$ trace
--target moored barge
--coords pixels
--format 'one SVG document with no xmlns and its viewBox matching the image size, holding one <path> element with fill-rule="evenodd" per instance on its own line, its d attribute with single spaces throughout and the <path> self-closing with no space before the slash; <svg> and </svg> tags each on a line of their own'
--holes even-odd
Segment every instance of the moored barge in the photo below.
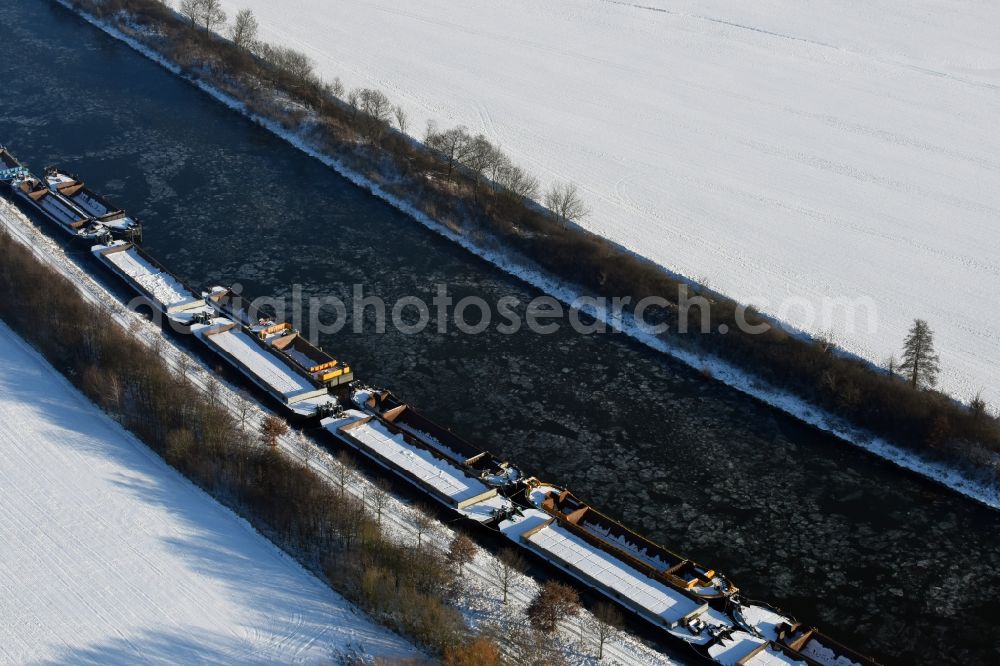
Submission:
<svg viewBox="0 0 1000 666">
<path fill-rule="evenodd" d="M 333 389 L 350 385 L 354 380 L 354 374 L 350 365 L 339 360 L 321 348 L 313 344 L 290 324 L 258 316 L 244 305 L 244 300 L 231 289 L 215 286 L 203 294 L 206 303 L 220 316 L 234 320 L 246 328 L 263 346 L 279 356 L 299 372 L 306 374 L 313 383 Z"/>
<path fill-rule="evenodd" d="M 525 481 L 524 495 L 529 504 L 551 516 L 566 529 L 598 547 L 613 553 L 654 578 L 674 587 L 688 591 L 705 600 L 720 602 L 714 605 L 724 608 L 726 600 L 739 591 L 726 577 L 683 557 L 636 533 L 587 504 L 565 489 L 532 478 Z"/>
<path fill-rule="evenodd" d="M 109 235 L 123 235 L 134 236 L 139 233 L 140 225 L 121 211 L 110 211 L 103 205 L 106 201 L 69 176 L 55 169 L 48 170 L 44 179 L 35 176 L 4 147 L 0 146 L 0 180 L 17 199 L 52 223 L 65 233 L 71 236 L 91 241 L 103 239 Z"/>
<path fill-rule="evenodd" d="M 355 406 L 376 415 L 379 419 L 406 433 L 414 442 L 447 458 L 456 464 L 471 471 L 488 484 L 510 492 L 518 489 L 524 476 L 517 466 L 475 446 L 450 430 L 426 417 L 388 391 L 365 388 L 360 388 L 352 392 L 352 400 Z"/>
<path fill-rule="evenodd" d="M 327 386 L 315 381 L 307 374 L 287 360 L 264 346 L 256 335 L 245 327 L 227 317 L 209 316 L 191 324 L 191 331 L 211 350 L 221 357 L 274 399 L 291 415 L 297 417 L 313 417 L 322 414 L 336 403 L 329 393 Z"/>
<path fill-rule="evenodd" d="M 312 344 L 288 323 L 276 324 L 270 321 L 261 321 L 256 325 L 249 327 L 256 337 L 270 349 L 310 378 L 315 384 L 325 386 L 331 389 L 349 385 L 355 378 L 350 366 L 338 360 L 322 349 Z"/>
<path fill-rule="evenodd" d="M 188 326 L 200 316 L 208 315 L 211 311 L 202 298 L 197 297 L 193 291 L 182 282 L 164 269 L 137 245 L 123 240 L 116 240 L 109 244 L 99 244 L 92 247 L 91 252 L 98 260 L 123 280 L 158 312 L 177 324 L 183 326 Z"/>
<path fill-rule="evenodd" d="M 110 200 L 92 190 L 82 181 L 56 167 L 48 167 L 45 171 L 44 181 L 49 190 L 60 195 L 73 204 L 88 217 L 99 223 L 115 236 L 120 236 L 135 240 L 141 239 L 141 224 L 123 210 L 113 205 Z"/>
<path fill-rule="evenodd" d="M 348 409 L 321 421 L 323 428 L 341 442 L 417 488 L 439 503 L 460 515 L 480 523 L 489 523 L 510 512 L 510 501 L 499 494 L 497 488 L 486 483 L 468 469 L 459 465 L 439 452 L 428 449 L 407 433 L 372 414 L 353 409 Z"/>
</svg>

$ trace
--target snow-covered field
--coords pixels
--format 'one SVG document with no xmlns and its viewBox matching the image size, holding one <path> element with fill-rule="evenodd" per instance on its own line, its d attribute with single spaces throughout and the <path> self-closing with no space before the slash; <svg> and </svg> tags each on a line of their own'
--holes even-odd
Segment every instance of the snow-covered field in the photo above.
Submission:
<svg viewBox="0 0 1000 666">
<path fill-rule="evenodd" d="M 426 120 L 482 131 L 546 182 L 563 179 L 579 183 L 594 211 L 586 226 L 667 267 L 815 333 L 832 332 L 839 345 L 876 362 L 897 351 L 913 317 L 926 318 L 935 332 L 943 366 L 942 387 L 967 400 L 980 388 L 992 404 L 1000 399 L 1000 168 L 1000 39 L 1000 5 L 966 0 L 803 2 L 764 0 L 752 3 L 647 0 L 635 4 L 602 0 L 490 1 L 427 0 L 420 3 L 331 0 L 222 0 L 230 14 L 249 6 L 261 22 L 263 38 L 305 51 L 326 78 L 382 88 L 409 112 L 413 134 L 422 135 Z M 853 325 L 843 309 L 844 301 L 860 302 Z M 874 304 L 875 326 L 868 326 L 869 302 Z"/>
<path fill-rule="evenodd" d="M 5 325 L 0 327 L 0 528 L 0 663 L 330 663 L 336 653 L 350 649 L 393 658 L 418 654 L 406 641 L 355 613 L 351 606 L 246 524 L 187 481 L 92 405 Z"/>
</svg>

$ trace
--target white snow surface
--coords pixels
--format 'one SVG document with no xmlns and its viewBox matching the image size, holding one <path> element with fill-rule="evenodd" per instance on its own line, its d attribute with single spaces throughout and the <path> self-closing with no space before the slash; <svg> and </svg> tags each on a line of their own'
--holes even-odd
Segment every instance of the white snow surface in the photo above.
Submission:
<svg viewBox="0 0 1000 666">
<path fill-rule="evenodd" d="M 761 639 L 745 631 L 737 631 L 727 638 L 709 647 L 708 652 L 711 657 L 723 666 L 738 666 L 739 661 L 752 651 L 765 642 Z"/>
<path fill-rule="evenodd" d="M 435 489 L 448 498 L 457 506 L 461 503 L 487 493 L 490 489 L 481 482 L 450 463 L 414 446 L 407 444 L 401 434 L 390 432 L 385 425 L 376 420 L 372 420 L 345 431 L 340 436 L 344 435 L 370 450 L 372 454 L 391 463 L 412 474 L 428 486 Z M 336 435 L 342 426 L 336 425 L 340 421 L 332 419 L 323 419 L 323 425 Z"/>
<path fill-rule="evenodd" d="M 406 641 L 362 617 L 345 601 L 245 523 L 178 474 L 84 398 L 34 351 L 0 322 L 0 489 L 0 648 L 0 663 L 329 663 L 337 651 L 350 648 L 391 658 L 419 655 Z"/>
<path fill-rule="evenodd" d="M 232 329 L 212 332 L 216 329 L 232 323 L 228 318 L 214 318 L 209 325 L 196 325 L 191 328 L 197 332 L 202 340 L 209 340 L 241 363 L 245 369 L 289 400 L 299 395 L 317 391 L 307 380 L 287 367 L 265 350 L 260 347 L 250 338 L 250 334 L 240 328 L 238 324 Z"/>
<path fill-rule="evenodd" d="M 144 289 L 153 297 L 164 311 L 200 301 L 190 292 L 172 275 L 162 271 L 152 265 L 136 252 L 133 247 L 126 250 L 102 254 L 98 253 L 100 258 L 115 265 Z M 95 250 L 109 246 L 95 246 Z"/>
<path fill-rule="evenodd" d="M 818 641 L 814 640 L 810 640 L 799 652 L 808 657 L 825 666 L 860 666 L 857 662 L 843 655 L 838 655 L 830 648 L 823 645 Z"/>
<path fill-rule="evenodd" d="M 512 541 L 526 540 L 555 560 L 603 584 L 622 597 L 632 600 L 652 616 L 661 618 L 666 624 L 675 623 L 699 609 L 703 604 L 688 597 L 638 572 L 633 568 L 563 529 L 546 514 L 534 509 L 527 509 L 523 516 L 500 523 L 500 531 Z M 707 635 L 702 639 L 691 638 L 691 642 L 705 642 Z M 530 536 L 523 535 L 530 532 Z"/>
<path fill-rule="evenodd" d="M 749 659 L 743 662 L 742 666 L 807 666 L 806 662 L 789 656 L 776 650 L 767 647 Z"/>
<path fill-rule="evenodd" d="M 966 400 L 979 390 L 993 404 L 1000 402 L 1000 161 L 1000 39 L 1000 4 L 963 0 L 804 2 L 770 0 L 748 3 L 705 1 L 510 0 L 433 0 L 404 4 L 373 0 L 298 0 L 291 6 L 266 0 L 222 0 L 228 13 L 251 7 L 261 24 L 261 38 L 306 52 L 326 79 L 338 76 L 349 86 L 381 87 L 408 112 L 411 133 L 421 138 L 427 120 L 482 132 L 547 183 L 565 179 L 579 184 L 593 212 L 583 225 L 662 265 L 814 334 L 830 332 L 841 347 L 877 363 L 898 350 L 913 318 L 926 318 L 935 332 L 942 365 L 941 387 Z M 854 325 L 837 303 L 869 299 L 876 309 L 875 327 L 867 325 L 868 307 L 860 306 Z"/>
</svg>

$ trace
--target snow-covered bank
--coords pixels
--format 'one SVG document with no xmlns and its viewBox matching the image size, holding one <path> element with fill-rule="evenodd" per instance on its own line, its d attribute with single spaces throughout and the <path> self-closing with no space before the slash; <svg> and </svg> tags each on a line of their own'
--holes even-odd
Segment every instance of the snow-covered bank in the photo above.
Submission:
<svg viewBox="0 0 1000 666">
<path fill-rule="evenodd" d="M 95 407 L 4 324 L 0 327 L 0 558 L 0 663 L 322 663 L 327 663 L 339 652 L 352 650 L 393 659 L 420 655 L 406 640 L 374 624 L 244 522 L 195 487 Z"/>
<path fill-rule="evenodd" d="M 555 0 L 545 1 L 430 0 L 402 5 L 372 0 L 299 0 L 294 7 L 265 0 L 222 0 L 230 16 L 243 7 L 255 11 L 264 39 L 305 52 L 327 80 L 339 75 L 346 85 L 380 87 L 407 110 L 413 133 L 421 136 L 426 120 L 479 131 L 546 182 L 562 179 L 579 183 L 594 211 L 586 227 L 656 262 L 817 335 L 831 332 L 841 347 L 877 363 L 898 350 L 913 318 L 927 318 L 935 332 L 942 361 L 942 388 L 967 402 L 980 388 L 989 403 L 1000 405 L 1000 201 L 1000 133 L 994 129 L 1000 106 L 999 5 L 966 1 L 805 3 L 782 0 L 738 2 Z M 855 331 L 843 309 L 821 318 L 825 298 L 841 303 L 870 296 L 877 308 L 877 328 L 865 331 L 866 308 L 859 309 Z"/>
<path fill-rule="evenodd" d="M 901 466 L 943 483 L 967 495 L 995 507 L 1000 506 L 1000 494 L 997 489 L 969 478 L 945 464 L 926 461 L 910 452 L 849 428 L 795 397 L 760 384 L 742 371 L 714 360 L 701 357 L 688 351 L 671 347 L 667 342 L 645 335 L 628 322 L 616 322 L 630 334 L 657 349 L 670 353 L 695 368 L 708 368 L 714 376 L 733 386 L 880 455 Z M 330 156 L 322 155 L 301 136 L 287 131 L 273 122 L 257 117 L 256 122 L 289 140 L 292 144 L 329 165 L 351 180 L 413 216 L 418 221 L 452 239 L 511 273 L 568 302 L 573 301 L 577 295 L 563 284 L 540 273 L 509 257 L 485 251 L 475 246 L 470 240 L 431 220 L 406 203 L 389 195 Z M 105 30 L 173 70 L 177 69 L 135 40 L 123 35 L 112 26 L 102 25 Z M 233 108 L 245 113 L 246 109 L 237 101 L 213 89 L 202 80 L 196 80 L 195 84 Z"/>
</svg>

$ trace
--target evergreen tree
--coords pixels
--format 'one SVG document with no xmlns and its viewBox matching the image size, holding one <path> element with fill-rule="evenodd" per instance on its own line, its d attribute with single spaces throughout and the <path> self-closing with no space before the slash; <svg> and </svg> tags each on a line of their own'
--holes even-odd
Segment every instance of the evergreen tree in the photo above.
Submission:
<svg viewBox="0 0 1000 666">
<path fill-rule="evenodd" d="M 913 387 L 929 388 L 936 384 L 939 368 L 938 363 L 939 359 L 933 348 L 933 335 L 926 321 L 916 318 L 904 343 L 901 370 Z"/>
</svg>

